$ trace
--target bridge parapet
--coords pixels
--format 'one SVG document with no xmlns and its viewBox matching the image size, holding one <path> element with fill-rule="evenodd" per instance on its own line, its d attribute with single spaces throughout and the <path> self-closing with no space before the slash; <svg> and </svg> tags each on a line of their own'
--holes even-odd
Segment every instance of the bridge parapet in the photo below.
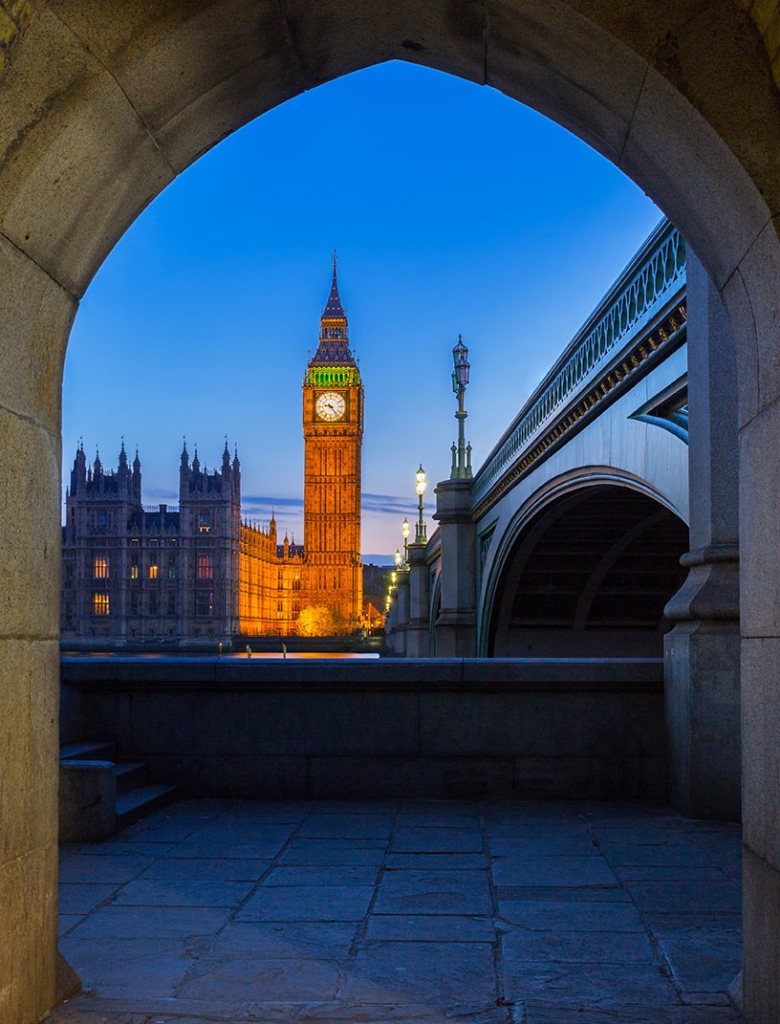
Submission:
<svg viewBox="0 0 780 1024">
<path fill-rule="evenodd" d="M 581 420 L 583 416 L 659 350 L 677 347 L 685 320 L 681 304 L 685 286 L 685 242 L 670 221 L 664 220 L 643 246 L 525 404 L 477 474 L 473 486 L 473 513 L 478 516 L 550 447 Z"/>
</svg>

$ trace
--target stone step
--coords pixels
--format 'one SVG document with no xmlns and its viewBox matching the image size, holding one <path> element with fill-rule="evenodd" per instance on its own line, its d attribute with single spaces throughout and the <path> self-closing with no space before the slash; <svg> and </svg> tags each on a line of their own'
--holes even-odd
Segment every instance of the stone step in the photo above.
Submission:
<svg viewBox="0 0 780 1024">
<path fill-rule="evenodd" d="M 63 745 L 60 750 L 60 760 L 80 760 L 115 761 L 115 746 L 114 742 L 90 741 L 82 741 Z"/>
<path fill-rule="evenodd" d="M 128 792 L 117 796 L 117 829 L 120 830 L 173 800 L 177 795 L 179 787 L 175 784 L 158 783 L 140 786 Z"/>
<path fill-rule="evenodd" d="M 116 779 L 116 787 L 118 795 L 126 793 L 137 787 L 146 783 L 148 776 L 148 770 L 146 764 L 138 762 L 115 762 L 114 772 Z"/>
</svg>

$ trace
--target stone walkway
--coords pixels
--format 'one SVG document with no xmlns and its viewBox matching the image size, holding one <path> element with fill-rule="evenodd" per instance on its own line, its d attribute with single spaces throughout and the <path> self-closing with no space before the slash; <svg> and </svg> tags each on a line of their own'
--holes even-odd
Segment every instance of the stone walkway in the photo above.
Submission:
<svg viewBox="0 0 780 1024">
<path fill-rule="evenodd" d="M 738 827 L 685 820 L 667 810 L 632 804 L 569 803 L 355 802 L 263 803 L 182 800 L 132 827 L 108 843 L 66 845 L 61 866 L 61 949 L 83 979 L 85 991 L 51 1015 L 49 1024 L 155 1024 L 212 1021 L 326 1024 L 395 1022 L 493 1024 L 730 1024 L 741 1020 L 726 992 L 740 967 L 740 835 Z"/>
</svg>

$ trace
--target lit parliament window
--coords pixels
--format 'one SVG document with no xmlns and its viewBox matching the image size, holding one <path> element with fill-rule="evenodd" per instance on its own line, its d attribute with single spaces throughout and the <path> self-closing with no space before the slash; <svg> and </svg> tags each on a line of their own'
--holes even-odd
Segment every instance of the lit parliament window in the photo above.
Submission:
<svg viewBox="0 0 780 1024">
<path fill-rule="evenodd" d="M 110 614 L 109 595 L 105 593 L 95 593 L 93 596 L 93 613 L 96 615 L 104 615 L 106 616 Z"/>
</svg>

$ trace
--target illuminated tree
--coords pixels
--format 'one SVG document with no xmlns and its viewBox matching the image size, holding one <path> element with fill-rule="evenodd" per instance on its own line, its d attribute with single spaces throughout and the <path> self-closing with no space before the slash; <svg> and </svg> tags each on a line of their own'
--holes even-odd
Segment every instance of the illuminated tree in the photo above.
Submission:
<svg viewBox="0 0 780 1024">
<path fill-rule="evenodd" d="M 297 631 L 299 636 L 318 637 L 340 635 L 346 631 L 346 623 L 344 617 L 336 611 L 324 605 L 311 605 L 301 610 L 297 623 Z"/>
</svg>

